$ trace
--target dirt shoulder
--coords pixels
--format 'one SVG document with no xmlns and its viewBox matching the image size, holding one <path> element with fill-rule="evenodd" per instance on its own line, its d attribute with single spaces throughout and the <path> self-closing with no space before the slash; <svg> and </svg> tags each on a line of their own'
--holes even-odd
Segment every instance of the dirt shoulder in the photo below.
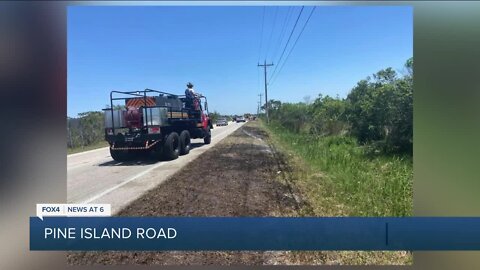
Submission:
<svg viewBox="0 0 480 270">
<path fill-rule="evenodd" d="M 291 179 L 292 169 L 283 155 L 272 148 L 269 144 L 268 134 L 256 123 L 248 123 L 198 158 L 161 185 L 153 189 L 120 212 L 119 216 L 298 216 L 313 215 L 310 206 L 297 189 Z M 68 264 L 147 264 L 170 265 L 219 265 L 332 264 L 365 264 L 381 262 L 387 263 L 391 253 L 385 253 L 349 252 L 72 252 L 67 255 Z M 364 258 L 360 261 L 355 261 L 359 258 Z"/>
<path fill-rule="evenodd" d="M 163 184 L 150 192 L 120 212 L 120 216 L 271 216 L 294 215 L 299 205 L 289 196 L 290 188 L 276 181 L 274 176 L 277 171 L 277 161 L 272 157 L 271 150 L 265 142 L 265 134 L 259 129 L 248 126 L 243 126 L 213 148 L 195 160 Z"/>
</svg>

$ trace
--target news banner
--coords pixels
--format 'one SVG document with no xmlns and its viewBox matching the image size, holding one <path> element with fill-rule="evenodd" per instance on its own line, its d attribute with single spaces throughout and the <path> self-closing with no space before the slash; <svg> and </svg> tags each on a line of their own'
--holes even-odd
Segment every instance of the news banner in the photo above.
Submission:
<svg viewBox="0 0 480 270">
<path fill-rule="evenodd" d="M 111 208 L 109 204 L 37 204 L 37 216 L 30 218 L 30 250 L 99 250 L 169 250 L 188 251 L 211 250 L 341 250 L 408 250 L 412 251 L 435 250 L 480 250 L 480 218 L 474 217 L 301 217 L 123 217 L 111 216 Z"/>
</svg>

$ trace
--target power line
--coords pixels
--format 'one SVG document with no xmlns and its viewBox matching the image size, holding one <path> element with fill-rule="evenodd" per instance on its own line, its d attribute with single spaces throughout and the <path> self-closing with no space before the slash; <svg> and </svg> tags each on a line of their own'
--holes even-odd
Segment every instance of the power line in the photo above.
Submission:
<svg viewBox="0 0 480 270">
<path fill-rule="evenodd" d="M 308 23 L 316 8 L 316 6 L 314 6 L 310 13 L 299 34 L 287 56 L 281 66 L 274 79 L 271 84 L 273 84 L 274 83 L 276 78 L 278 78 L 278 75 L 282 70 L 284 66 L 295 47 L 302 34 Z"/>
<path fill-rule="evenodd" d="M 273 84 L 285 65 L 289 58 L 302 34 L 308 23 L 316 7 L 317 6 L 314 6 L 310 13 L 301 30 L 294 43 L 281 66 L 279 70 L 275 75 L 275 79 L 274 77 L 272 83 Z"/>
<path fill-rule="evenodd" d="M 275 9 L 274 19 L 273 22 L 272 27 L 269 38 L 267 45 L 267 51 L 266 49 L 265 59 L 269 58 L 268 57 L 268 53 L 270 49 L 271 41 L 273 34 L 273 33 L 275 29 L 276 22 L 278 10 L 278 5 Z"/>
<path fill-rule="evenodd" d="M 262 45 L 263 41 L 264 24 L 265 18 L 265 5 L 263 9 L 262 20 L 261 36 L 259 50 L 258 61 L 256 62 L 259 62 L 261 54 Z"/>
<path fill-rule="evenodd" d="M 276 58 L 278 51 L 279 48 L 282 43 L 284 36 L 286 32 L 287 27 L 290 20 L 291 14 L 294 14 L 291 12 L 293 8 L 290 6 L 284 19 L 282 26 L 281 35 L 280 33 L 279 39 L 275 47 L 275 50 L 273 56 L 272 54 L 272 59 Z"/>
<path fill-rule="evenodd" d="M 290 34 L 286 44 L 278 61 L 277 60 L 277 65 L 271 75 L 269 80 L 269 82 L 275 73 L 278 67 L 278 62 L 279 64 L 283 57 L 287 47 L 289 43 L 295 29 L 302 13 L 304 8 L 304 6 L 302 6 L 302 7 L 297 18 L 295 23 Z"/>
<path fill-rule="evenodd" d="M 257 86 L 259 91 L 261 90 L 260 77 L 260 71 L 261 70 L 257 69 Z"/>
</svg>

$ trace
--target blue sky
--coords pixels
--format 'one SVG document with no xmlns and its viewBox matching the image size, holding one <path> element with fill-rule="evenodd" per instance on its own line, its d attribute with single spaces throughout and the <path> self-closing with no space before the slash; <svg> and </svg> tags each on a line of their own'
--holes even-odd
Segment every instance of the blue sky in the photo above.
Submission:
<svg viewBox="0 0 480 270">
<path fill-rule="evenodd" d="M 263 70 L 257 67 L 257 62 L 265 59 L 276 65 L 300 10 L 300 6 L 291 7 L 233 6 L 218 7 L 210 6 L 152 6 L 148 7 L 74 6 L 68 8 L 68 66 L 68 112 L 68 116 L 74 117 L 80 112 L 103 109 L 109 101 L 109 91 L 114 90 L 128 91 L 149 88 L 175 93 L 183 94 L 187 81 L 195 83 L 195 89 L 208 97 L 210 110 L 226 114 L 256 113 L 259 92 L 263 94 Z M 400 72 L 405 61 L 413 55 L 413 15 L 411 6 L 318 6 L 285 65 L 274 81 L 270 81 L 269 98 L 292 102 L 303 101 L 306 95 L 314 99 L 318 94 L 345 97 L 358 81 L 383 68 L 392 67 Z M 306 5 L 283 59 L 285 58 L 313 7 Z M 282 43 L 280 39 L 283 28 L 284 33 Z M 267 69 L 270 73 L 274 71 L 275 67 Z M 290 20 L 285 19 L 290 12 Z"/>
</svg>

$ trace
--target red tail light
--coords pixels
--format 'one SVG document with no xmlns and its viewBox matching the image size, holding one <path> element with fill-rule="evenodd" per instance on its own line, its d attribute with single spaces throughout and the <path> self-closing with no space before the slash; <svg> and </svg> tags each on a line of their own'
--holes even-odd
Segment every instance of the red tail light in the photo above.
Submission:
<svg viewBox="0 0 480 270">
<path fill-rule="evenodd" d="M 149 127 L 148 129 L 148 133 L 151 134 L 156 134 L 160 133 L 160 127 Z"/>
</svg>

